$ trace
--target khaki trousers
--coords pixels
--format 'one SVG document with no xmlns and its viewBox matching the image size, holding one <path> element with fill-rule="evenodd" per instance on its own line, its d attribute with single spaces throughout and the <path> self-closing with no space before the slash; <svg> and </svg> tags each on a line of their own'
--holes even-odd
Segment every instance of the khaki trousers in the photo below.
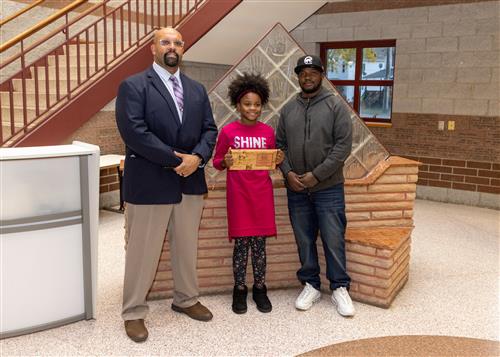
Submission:
<svg viewBox="0 0 500 357">
<path fill-rule="evenodd" d="M 203 195 L 187 195 L 183 194 L 181 203 L 166 205 L 137 205 L 126 203 L 126 232 L 127 247 L 126 251 L 122 318 L 126 320 L 145 319 L 149 309 L 146 301 L 146 297 L 154 279 L 162 249 L 165 233 L 168 227 L 168 235 L 173 279 L 174 285 L 173 304 L 182 307 L 189 307 L 197 303 L 199 293 L 196 268 L 197 262 L 197 255 L 198 231 L 203 208 Z"/>
</svg>

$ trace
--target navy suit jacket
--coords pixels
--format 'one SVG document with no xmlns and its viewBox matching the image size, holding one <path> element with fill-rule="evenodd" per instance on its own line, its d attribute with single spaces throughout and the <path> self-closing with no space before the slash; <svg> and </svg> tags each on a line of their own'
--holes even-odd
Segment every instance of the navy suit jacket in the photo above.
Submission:
<svg viewBox="0 0 500 357">
<path fill-rule="evenodd" d="M 199 168 L 189 177 L 181 177 L 172 169 L 182 162 L 172 151 L 200 154 L 205 164 L 211 157 L 217 135 L 217 130 L 206 90 L 201 84 L 181 74 L 184 102 L 183 118 L 181 123 L 172 97 L 157 73 L 151 68 L 125 79 L 120 85 L 116 103 L 116 117 L 118 129 L 126 146 L 126 153 L 123 186 L 124 201 L 134 204 L 171 204 L 180 202 L 183 194 L 203 194 L 208 192 L 203 168 Z"/>
</svg>

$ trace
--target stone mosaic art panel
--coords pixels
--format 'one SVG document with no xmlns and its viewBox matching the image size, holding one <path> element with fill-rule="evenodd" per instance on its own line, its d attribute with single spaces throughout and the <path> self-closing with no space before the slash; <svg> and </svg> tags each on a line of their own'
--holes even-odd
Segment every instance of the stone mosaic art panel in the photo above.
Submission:
<svg viewBox="0 0 500 357">
<path fill-rule="evenodd" d="M 265 106 L 260 120 L 276 129 L 278 122 L 280 109 L 289 101 L 293 99 L 300 90 L 297 77 L 293 70 L 299 57 L 305 55 L 305 53 L 281 24 L 276 24 L 255 46 L 249 50 L 247 56 L 234 65 L 210 91 L 209 96 L 213 111 L 215 120 L 219 130 L 225 125 L 238 119 L 238 113 L 231 105 L 227 93 L 227 87 L 235 76 L 244 72 L 259 73 L 267 79 L 271 90 L 269 103 Z M 365 177 L 380 161 L 388 158 L 389 154 L 364 123 L 355 111 L 351 109 L 351 117 L 353 125 L 353 151 L 345 163 L 344 172 L 346 179 L 359 179 Z M 226 173 L 215 170 L 209 161 L 206 172 L 209 184 L 220 180 Z M 322 85 L 337 96 L 341 95 L 325 77 Z"/>
</svg>

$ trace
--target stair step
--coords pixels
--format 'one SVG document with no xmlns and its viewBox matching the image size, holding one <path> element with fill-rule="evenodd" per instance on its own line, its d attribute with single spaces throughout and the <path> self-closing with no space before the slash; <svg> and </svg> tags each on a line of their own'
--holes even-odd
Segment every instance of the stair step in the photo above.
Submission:
<svg viewBox="0 0 500 357">
<path fill-rule="evenodd" d="M 78 66 L 70 66 L 70 79 L 77 80 L 78 76 Z M 49 80 L 56 78 L 56 66 L 49 66 L 48 71 L 48 76 Z M 60 79 L 67 78 L 67 66 L 60 66 L 58 71 Z M 45 80 L 46 76 L 45 68 L 43 67 L 38 69 L 38 80 Z M 83 65 L 80 69 L 80 79 L 82 80 L 87 78 L 87 67 Z M 96 72 L 93 64 L 91 64 L 88 69 L 90 77 Z M 33 80 L 35 76 L 35 69 L 31 69 Z"/>
<path fill-rule="evenodd" d="M 87 60 L 85 54 L 81 54 L 78 58 L 76 55 L 69 55 L 69 62 L 70 66 L 76 66 L 79 61 L 81 66 L 86 66 Z M 61 68 L 61 66 L 66 66 L 67 60 L 67 56 L 63 54 L 58 56 L 58 64 Z M 49 66 L 55 66 L 56 62 L 55 55 L 48 55 L 48 62 Z M 97 57 L 98 66 L 102 66 L 104 63 L 104 53 L 99 53 Z M 91 53 L 89 56 L 89 66 L 95 66 L 95 54 Z M 112 53 L 108 53 L 107 57 L 109 63 L 114 57 Z M 77 62 L 77 58 L 80 60 Z"/>
<path fill-rule="evenodd" d="M 1 107 L 10 107 L 10 96 L 9 92 L 0 92 Z M 34 92 L 26 92 L 26 102 L 29 107 L 35 108 L 36 104 L 36 96 Z M 12 92 L 14 107 L 21 107 L 23 102 L 22 92 Z M 39 105 L 38 103 L 40 109 L 46 109 L 46 98 L 48 96 L 44 93 L 39 93 L 38 97 L 39 99 Z M 54 103 L 56 100 L 56 96 L 54 93 L 50 93 L 49 96 L 50 103 Z"/>
<path fill-rule="evenodd" d="M 22 107 L 14 107 L 14 123 L 19 124 L 22 126 L 24 122 L 23 115 L 23 111 Z M 1 119 L 2 123 L 10 123 L 10 108 L 6 108 L 2 106 L 1 111 Z M 36 118 L 36 112 L 35 108 L 27 108 L 27 120 L 28 122 Z"/>
<path fill-rule="evenodd" d="M 59 93 L 62 95 L 67 93 L 67 83 L 68 81 L 64 78 L 59 78 Z M 35 79 L 26 79 L 26 92 L 35 92 Z M 22 79 L 12 79 L 14 91 L 22 92 Z M 46 81 L 39 78 L 38 83 L 38 91 L 41 93 L 46 93 Z M 56 80 L 49 78 L 48 83 L 49 81 L 49 93 L 56 93 Z M 77 80 L 72 79 L 70 82 L 70 88 L 72 89 L 76 88 L 79 84 L 78 84 Z"/>
</svg>

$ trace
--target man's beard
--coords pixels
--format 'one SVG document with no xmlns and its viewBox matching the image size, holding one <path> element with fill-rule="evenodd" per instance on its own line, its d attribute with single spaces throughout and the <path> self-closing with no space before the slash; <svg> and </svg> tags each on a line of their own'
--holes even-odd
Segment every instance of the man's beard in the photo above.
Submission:
<svg viewBox="0 0 500 357">
<path fill-rule="evenodd" d="M 177 53 L 173 52 L 168 52 L 164 54 L 163 60 L 166 66 L 171 67 L 177 67 L 179 63 L 179 56 Z M 168 57 L 167 55 L 171 53 L 173 53 L 175 54 L 175 58 L 173 57 Z"/>
<path fill-rule="evenodd" d="M 321 79 L 318 84 L 314 87 L 310 88 L 303 88 L 305 87 L 301 86 L 302 91 L 307 94 L 313 93 L 315 92 L 321 87 L 322 83 L 322 79 Z"/>
</svg>

